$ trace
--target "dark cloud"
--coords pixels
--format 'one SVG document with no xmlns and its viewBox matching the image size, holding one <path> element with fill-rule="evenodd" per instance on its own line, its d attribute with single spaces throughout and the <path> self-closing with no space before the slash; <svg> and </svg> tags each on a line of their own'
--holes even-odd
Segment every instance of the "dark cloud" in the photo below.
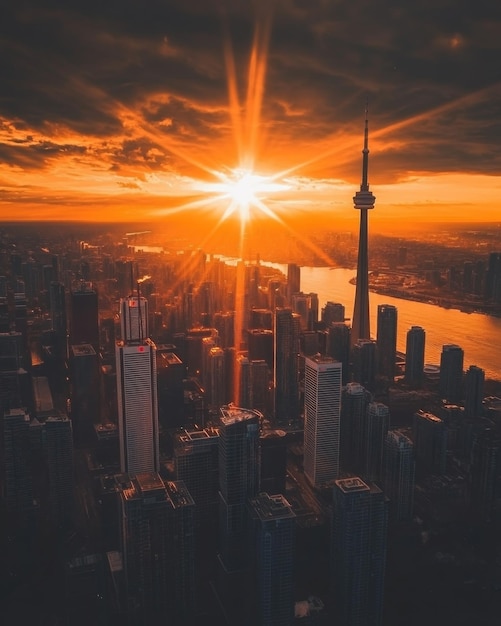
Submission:
<svg viewBox="0 0 501 626">
<path fill-rule="evenodd" d="M 173 164 L 168 143 L 207 144 L 229 136 L 228 96 L 224 49 L 231 39 L 240 98 L 244 102 L 248 63 L 256 14 L 271 21 L 262 127 L 270 146 L 294 142 L 311 143 L 343 131 L 360 132 L 366 96 L 370 102 L 372 132 L 451 104 L 444 114 L 430 114 L 426 120 L 398 127 L 384 138 L 397 144 L 380 155 L 379 167 L 392 179 L 407 170 L 500 172 L 499 142 L 500 138 L 499 59 L 501 44 L 501 10 L 497 3 L 459 3 L 455 0 L 425 0 L 408 4 L 391 0 L 274 0 L 264 1 L 196 0 L 120 0 L 101 2 L 48 0 L 11 3 L 0 24 L 3 53 L 0 57 L 0 116 L 26 131 L 26 138 L 17 135 L 0 147 L 1 160 L 33 168 L 66 151 L 82 154 L 85 148 L 60 144 L 53 136 L 55 125 L 96 141 L 115 140 L 109 158 L 114 170 L 133 164 L 151 169 Z M 129 112 L 145 126 L 135 131 L 125 123 Z M 45 139 L 34 143 L 27 136 L 37 130 Z M 463 103 L 466 95 L 480 93 L 479 98 Z"/>
</svg>

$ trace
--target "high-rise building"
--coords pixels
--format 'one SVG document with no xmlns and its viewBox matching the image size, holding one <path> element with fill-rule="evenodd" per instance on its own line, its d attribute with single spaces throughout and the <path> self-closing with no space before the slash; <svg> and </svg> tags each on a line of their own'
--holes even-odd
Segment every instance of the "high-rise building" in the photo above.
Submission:
<svg viewBox="0 0 501 626">
<path fill-rule="evenodd" d="M 331 545 L 331 565 L 334 599 L 337 610 L 338 623 L 344 626 L 382 626 L 387 535 L 387 501 L 382 491 L 374 484 L 367 484 L 358 477 L 336 480 L 333 492 L 333 511 Z"/>
<path fill-rule="evenodd" d="M 230 405 L 221 409 L 219 449 L 220 559 L 226 571 L 231 572 L 245 570 L 248 564 L 247 509 L 248 498 L 256 496 L 259 485 L 259 430 L 260 414 L 256 411 Z"/>
<path fill-rule="evenodd" d="M 259 360 L 264 359 L 271 371 L 273 367 L 273 350 L 274 338 L 272 330 L 257 328 L 248 329 L 247 335 L 248 355 L 249 360 Z"/>
<path fill-rule="evenodd" d="M 222 405 L 226 404 L 228 397 L 226 386 L 225 370 L 225 353 L 223 349 L 217 346 L 213 346 L 207 351 L 206 360 L 205 374 L 204 378 L 205 382 L 206 400 L 208 408 L 214 412 L 217 413 Z"/>
<path fill-rule="evenodd" d="M 335 303 L 331 301 L 328 301 L 321 311 L 321 320 L 327 328 L 332 323 L 336 322 L 337 323 L 345 321 L 345 308 L 343 304 L 339 303 Z"/>
<path fill-rule="evenodd" d="M 482 522 L 491 522 L 495 519 L 497 506 L 499 474 L 501 467 L 501 442 L 494 428 L 481 428 L 474 434 L 471 455 L 471 461 L 469 481 L 470 508 L 476 519 Z"/>
<path fill-rule="evenodd" d="M 341 443 L 341 470 L 344 471 L 358 472 L 363 462 L 363 456 L 364 434 L 366 430 L 367 410 L 368 405 L 371 401 L 371 393 L 358 383 L 349 383 L 342 389 L 341 412 L 341 429 L 340 433 Z"/>
<path fill-rule="evenodd" d="M 250 501 L 252 559 L 251 590 L 250 623 L 256 626 L 289 626 L 292 622 L 294 611 L 293 583 L 295 540 L 295 515 L 284 495 L 273 495 L 263 492 Z"/>
<path fill-rule="evenodd" d="M 175 353 L 170 351 L 162 352 L 159 351 L 157 362 L 158 398 L 158 409 L 159 421 L 162 426 L 167 429 L 182 426 L 184 422 L 184 392 L 183 381 L 185 377 L 185 367 L 183 363 Z"/>
<path fill-rule="evenodd" d="M 442 349 L 440 365 L 440 380 L 439 384 L 441 397 L 449 402 L 456 403 L 460 403 L 462 396 L 463 368 L 464 352 L 460 346 L 452 344 L 445 344 Z"/>
<path fill-rule="evenodd" d="M 406 338 L 406 350 L 405 379 L 406 383 L 412 387 L 419 388 L 423 385 L 424 377 L 425 339 L 425 332 L 423 328 L 419 326 L 412 326 L 408 332 Z"/>
<path fill-rule="evenodd" d="M 376 341 L 368 339 L 359 339 L 353 346 L 352 350 L 353 370 L 353 381 L 359 383 L 371 391 L 375 391 L 377 366 L 377 346 Z"/>
<path fill-rule="evenodd" d="M 99 345 L 98 297 L 96 291 L 90 282 L 81 281 L 70 293 L 70 344 L 73 345 L 84 343 L 92 345 L 97 352 Z"/>
<path fill-rule="evenodd" d="M 293 313 L 291 308 L 276 308 L 274 320 L 274 368 L 275 420 L 280 426 L 295 422 L 299 417 L 299 392 L 298 369 L 299 339 L 299 315 Z"/>
<path fill-rule="evenodd" d="M 144 340 L 128 344 L 117 342 L 116 353 L 117 383 L 121 471 L 131 473 L 159 471 L 159 441 L 157 387 L 156 346 L 149 338 Z"/>
<path fill-rule="evenodd" d="M 49 510 L 51 519 L 58 527 L 69 527 L 73 520 L 73 491 L 74 487 L 73 474 L 73 444 L 72 425 L 70 420 L 65 414 L 47 417 L 44 425 L 45 433 L 45 442 L 48 473 L 49 499 Z"/>
<path fill-rule="evenodd" d="M 300 266 L 293 263 L 289 263 L 287 267 L 287 296 L 289 305 L 292 305 L 292 296 L 295 294 L 300 292 Z"/>
<path fill-rule="evenodd" d="M 379 402 L 371 402 L 368 406 L 366 420 L 365 441 L 363 442 L 364 460 L 362 470 L 363 479 L 379 483 L 381 481 L 383 469 L 384 446 L 390 423 L 390 415 L 388 406 Z"/>
<path fill-rule="evenodd" d="M 413 436 L 416 464 L 416 473 L 418 477 L 426 477 L 430 475 L 441 475 L 445 473 L 446 467 L 447 439 L 447 434 L 445 424 L 441 419 L 431 413 L 420 410 L 413 414 Z"/>
<path fill-rule="evenodd" d="M 385 442 L 385 448 L 383 478 L 383 488 L 390 501 L 389 506 L 391 517 L 397 521 L 408 521 L 412 519 L 413 513 L 415 478 L 415 469 L 414 448 L 412 442 L 404 433 L 397 430 L 393 430 L 388 432 Z"/>
<path fill-rule="evenodd" d="M 129 296 L 120 300 L 120 313 L 121 339 L 125 342 L 136 341 L 144 339 L 149 337 L 148 312 L 148 301 L 142 296 Z"/>
<path fill-rule="evenodd" d="M 285 494 L 286 485 L 287 463 L 287 456 L 286 435 L 285 431 L 277 429 L 273 430 L 266 429 L 261 432 L 260 441 L 260 487 L 259 491 L 274 494 L 281 493 Z"/>
<path fill-rule="evenodd" d="M 98 356 L 91 344 L 79 344 L 71 347 L 69 360 L 71 392 L 71 417 L 75 447 L 84 447 L 93 443 L 94 435 L 94 424 L 100 422 L 100 388 Z"/>
<path fill-rule="evenodd" d="M 368 138 L 368 113 L 366 108 L 365 122 L 362 173 L 362 179 L 360 189 L 353 198 L 355 209 L 360 210 L 360 225 L 355 297 L 352 325 L 351 341 L 353 346 L 360 339 L 370 339 L 369 302 L 368 248 L 368 210 L 374 208 L 375 198 L 369 189 L 368 178 L 368 163 L 369 159 Z"/>
<path fill-rule="evenodd" d="M 237 374 L 239 381 L 238 387 L 239 391 L 238 405 L 244 407 L 258 410 L 263 413 L 267 413 L 269 408 L 269 387 L 270 377 L 268 365 L 265 360 L 250 360 L 243 354 L 237 355 Z"/>
<path fill-rule="evenodd" d="M 340 322 L 333 322 L 327 330 L 328 333 L 326 351 L 327 355 L 342 363 L 343 375 L 343 385 L 345 385 L 350 381 L 351 343 L 351 329 L 348 323 Z"/>
<path fill-rule="evenodd" d="M 377 349 L 378 375 L 390 382 L 393 381 L 395 373 L 395 363 L 397 339 L 397 307 L 387 304 L 380 304 L 377 310 Z"/>
<path fill-rule="evenodd" d="M 312 485 L 319 486 L 339 477 L 340 427 L 342 369 L 341 363 L 328 357 L 317 356 L 305 358 L 304 403 L 305 407 L 304 424 L 304 473 Z"/>
<path fill-rule="evenodd" d="M 54 330 L 56 339 L 56 350 L 58 355 L 62 357 L 66 356 L 67 346 L 67 325 L 66 302 L 66 291 L 64 285 L 58 282 L 51 282 L 49 290 L 50 305 L 52 330 Z"/>
<path fill-rule="evenodd" d="M 132 622 L 158 626 L 165 623 L 167 614 L 171 624 L 178 626 L 191 623 L 195 606 L 194 531 L 194 502 L 183 482 L 163 481 L 157 473 L 149 472 L 133 476 L 121 475 L 116 477 L 119 487 L 121 510 L 121 540 L 128 606 Z"/>
<path fill-rule="evenodd" d="M 471 365 L 466 372 L 464 383 L 464 401 L 465 417 L 478 417 L 483 415 L 483 400 L 484 396 L 483 391 L 485 376 L 484 370 L 474 365 Z"/>
<path fill-rule="evenodd" d="M 13 408 L 6 411 L 3 415 L 3 466 L 2 470 L 3 478 L 3 495 L 7 511 L 18 514 L 22 519 L 33 513 L 33 484 L 30 463 L 30 446 L 29 441 L 30 419 L 29 414 L 22 408 Z"/>
</svg>

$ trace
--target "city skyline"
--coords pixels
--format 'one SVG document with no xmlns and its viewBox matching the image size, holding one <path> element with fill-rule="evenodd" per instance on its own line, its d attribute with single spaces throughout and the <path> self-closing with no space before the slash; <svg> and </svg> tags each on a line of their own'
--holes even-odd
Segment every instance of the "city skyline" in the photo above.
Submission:
<svg viewBox="0 0 501 626">
<path fill-rule="evenodd" d="M 236 216 L 242 224 L 251 219 L 288 225 L 294 216 L 297 225 L 313 214 L 319 223 L 354 224 L 358 216 L 349 203 L 360 177 L 360 127 L 367 97 L 371 112 L 371 181 L 377 191 L 379 209 L 373 220 L 375 229 L 388 224 L 403 212 L 409 221 L 490 221 L 497 220 L 499 156 L 499 97 L 501 90 L 496 61 L 501 24 L 495 8 L 472 7 L 468 12 L 447 1 L 438 7 L 431 2 L 401 9 L 389 2 L 377 7 L 360 0 L 347 7 L 318 0 L 305 4 L 286 0 L 248 5 L 192 1 L 152 3 L 142 7 L 94 7 L 82 2 L 38 6 L 30 1 L 10 6 L 0 29 L 6 54 L 0 106 L 0 203 L 2 220 L 138 221 L 204 218 L 209 226 Z"/>
</svg>

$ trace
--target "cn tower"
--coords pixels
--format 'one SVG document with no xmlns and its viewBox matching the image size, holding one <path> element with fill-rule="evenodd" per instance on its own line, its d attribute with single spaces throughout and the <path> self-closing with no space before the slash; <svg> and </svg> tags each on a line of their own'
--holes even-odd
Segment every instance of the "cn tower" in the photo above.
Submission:
<svg viewBox="0 0 501 626">
<path fill-rule="evenodd" d="M 365 116 L 364 141 L 362 168 L 362 181 L 360 187 L 353 198 L 354 208 L 360 210 L 360 219 L 359 242 L 354 309 L 351 336 L 351 344 L 353 345 L 360 339 L 370 339 L 369 300 L 368 257 L 368 210 L 374 208 L 376 198 L 369 189 L 368 178 L 368 159 L 369 155 L 368 142 L 368 109 L 366 105 Z"/>
</svg>

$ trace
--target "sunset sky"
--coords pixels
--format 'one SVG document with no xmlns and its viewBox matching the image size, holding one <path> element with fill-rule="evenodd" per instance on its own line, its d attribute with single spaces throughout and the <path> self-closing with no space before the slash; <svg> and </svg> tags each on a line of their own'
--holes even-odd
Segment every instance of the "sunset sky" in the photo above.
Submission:
<svg viewBox="0 0 501 626">
<path fill-rule="evenodd" d="M 499 221 L 501 201 L 501 7 L 495 2 L 458 2 L 454 0 L 421 0 L 409 4 L 394 0 L 138 0 L 11 2 L 0 20 L 0 220 L 98 220 L 203 219 L 204 214 L 286 220 L 291 215 L 342 220 L 357 218 L 351 199 L 359 186 L 365 103 L 369 102 L 370 148 L 369 182 L 377 199 L 372 223 L 429 221 Z"/>
</svg>

